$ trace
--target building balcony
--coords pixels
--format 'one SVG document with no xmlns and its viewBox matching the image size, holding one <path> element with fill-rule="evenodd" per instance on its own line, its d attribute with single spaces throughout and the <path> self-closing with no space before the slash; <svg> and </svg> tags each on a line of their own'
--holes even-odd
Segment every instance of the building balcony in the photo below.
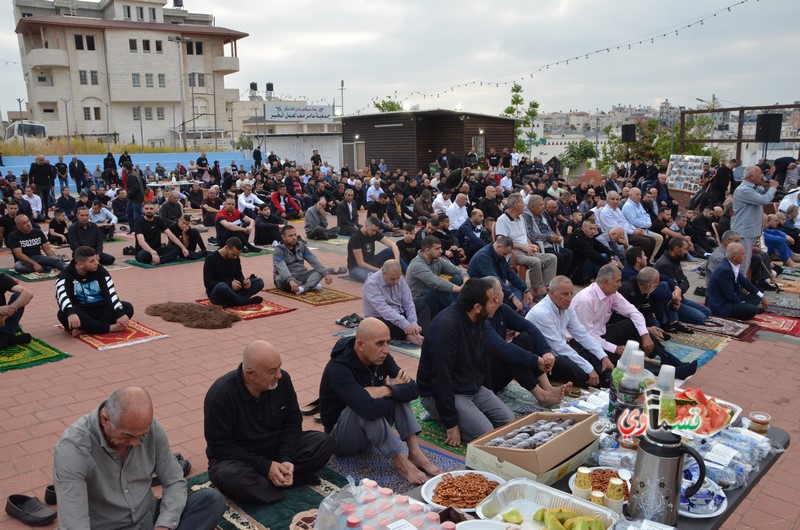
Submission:
<svg viewBox="0 0 800 530">
<path fill-rule="evenodd" d="M 212 67 L 214 72 L 219 72 L 225 74 L 234 73 L 239 71 L 239 58 L 237 57 L 218 56 L 213 59 Z"/>
<path fill-rule="evenodd" d="M 56 68 L 70 68 L 68 54 L 66 50 L 43 48 L 38 48 L 30 51 L 25 58 L 25 64 L 29 67 Z"/>
</svg>

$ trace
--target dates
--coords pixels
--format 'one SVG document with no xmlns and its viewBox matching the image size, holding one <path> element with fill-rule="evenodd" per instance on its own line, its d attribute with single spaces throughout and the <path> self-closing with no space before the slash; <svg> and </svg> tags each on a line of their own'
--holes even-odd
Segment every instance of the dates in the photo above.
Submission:
<svg viewBox="0 0 800 530">
<path fill-rule="evenodd" d="M 563 420 L 556 420 L 551 421 L 545 420 L 538 420 L 532 424 L 526 425 L 511 431 L 503 436 L 494 438 L 485 444 L 488 447 L 497 447 L 521 449 L 534 449 L 542 445 L 575 425 L 576 421 L 571 419 Z"/>
</svg>

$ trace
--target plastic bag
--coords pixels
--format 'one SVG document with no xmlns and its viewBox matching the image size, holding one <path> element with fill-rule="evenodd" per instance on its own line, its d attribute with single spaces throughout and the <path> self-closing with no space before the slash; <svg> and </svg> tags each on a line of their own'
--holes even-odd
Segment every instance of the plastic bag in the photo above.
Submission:
<svg viewBox="0 0 800 530">
<path fill-rule="evenodd" d="M 318 510 L 317 516 L 314 528 L 321 530 L 335 530 L 339 519 L 341 515 L 341 509 L 344 504 L 349 503 L 357 503 L 361 494 L 360 486 L 357 486 L 352 476 L 347 476 L 348 484 L 336 492 L 324 498 Z"/>
</svg>

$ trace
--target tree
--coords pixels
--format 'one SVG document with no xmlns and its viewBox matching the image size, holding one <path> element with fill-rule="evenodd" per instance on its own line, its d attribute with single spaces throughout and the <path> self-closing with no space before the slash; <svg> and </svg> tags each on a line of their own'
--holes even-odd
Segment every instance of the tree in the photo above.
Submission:
<svg viewBox="0 0 800 530">
<path fill-rule="evenodd" d="M 574 169 L 585 163 L 592 158 L 597 158 L 598 154 L 594 144 L 588 140 L 584 139 L 577 143 L 570 143 L 559 158 L 563 166 L 572 169 Z"/>
<path fill-rule="evenodd" d="M 402 102 L 395 99 L 394 100 L 392 96 L 388 96 L 384 99 L 379 101 L 373 101 L 373 105 L 381 112 L 396 112 L 404 110 Z"/>
<path fill-rule="evenodd" d="M 530 101 L 527 107 L 524 106 L 525 102 L 522 96 L 523 89 L 521 85 L 513 83 L 511 90 L 511 98 L 510 105 L 505 108 L 501 114 L 503 116 L 514 118 L 515 122 L 514 134 L 515 142 L 514 146 L 519 151 L 526 151 L 526 142 L 520 138 L 523 135 L 523 128 L 530 128 L 530 131 L 525 131 L 524 134 L 531 145 L 531 157 L 532 155 L 532 145 L 537 136 L 532 127 L 533 122 L 538 116 L 539 103 L 535 101 Z"/>
</svg>

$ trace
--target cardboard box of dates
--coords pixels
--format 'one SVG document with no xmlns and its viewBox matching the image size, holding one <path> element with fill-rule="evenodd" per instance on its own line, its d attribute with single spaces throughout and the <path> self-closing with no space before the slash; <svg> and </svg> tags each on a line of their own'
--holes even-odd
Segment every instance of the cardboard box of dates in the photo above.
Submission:
<svg viewBox="0 0 800 530">
<path fill-rule="evenodd" d="M 466 467 L 490 472 L 507 479 L 525 477 L 549 485 L 554 483 L 583 464 L 598 447 L 598 436 L 592 432 L 592 426 L 598 419 L 597 414 L 579 414 L 538 412 L 520 418 L 505 426 L 492 431 L 468 444 L 466 458 Z"/>
</svg>

